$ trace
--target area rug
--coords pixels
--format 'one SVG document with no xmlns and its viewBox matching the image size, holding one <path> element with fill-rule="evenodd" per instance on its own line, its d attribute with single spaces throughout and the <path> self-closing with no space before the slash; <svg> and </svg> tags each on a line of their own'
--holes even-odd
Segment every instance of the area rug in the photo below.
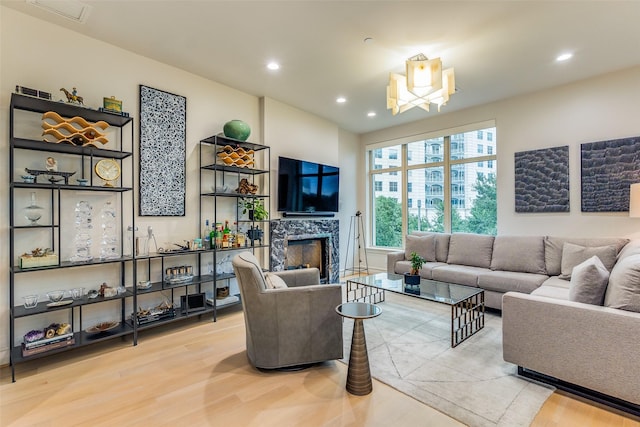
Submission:
<svg viewBox="0 0 640 427">
<path fill-rule="evenodd" d="M 502 341 L 501 318 L 498 314 L 486 313 L 484 328 L 455 348 L 451 348 L 450 306 L 386 292 L 386 301 L 378 304 L 382 310 L 381 316 L 363 321 L 372 377 L 470 426 L 529 426 L 542 405 L 553 392 L 553 388 L 518 377 L 516 366 L 502 360 Z M 353 321 L 347 319 L 344 323 L 344 363 L 348 363 Z"/>
</svg>

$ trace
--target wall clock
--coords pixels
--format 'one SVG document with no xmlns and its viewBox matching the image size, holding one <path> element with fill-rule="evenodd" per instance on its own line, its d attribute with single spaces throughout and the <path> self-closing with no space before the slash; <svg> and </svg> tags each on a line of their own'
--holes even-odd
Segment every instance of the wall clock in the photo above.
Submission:
<svg viewBox="0 0 640 427">
<path fill-rule="evenodd" d="M 121 169 L 119 164 L 113 159 L 102 159 L 96 163 L 94 170 L 99 177 L 105 181 L 104 186 L 109 187 L 113 187 L 112 182 L 117 180 L 121 174 Z"/>
</svg>

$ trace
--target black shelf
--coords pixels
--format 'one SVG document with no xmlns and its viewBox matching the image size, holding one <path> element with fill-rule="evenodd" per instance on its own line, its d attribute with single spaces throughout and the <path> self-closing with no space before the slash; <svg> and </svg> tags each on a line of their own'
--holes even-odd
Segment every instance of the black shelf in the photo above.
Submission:
<svg viewBox="0 0 640 427">
<path fill-rule="evenodd" d="M 214 145 L 223 147 L 227 145 L 238 147 L 248 148 L 255 151 L 259 151 L 268 149 L 269 147 L 265 145 L 243 141 L 227 137 L 222 134 L 218 134 L 201 140 L 202 143 Z"/>
<path fill-rule="evenodd" d="M 268 174 L 269 172 L 268 170 L 258 169 L 246 167 L 241 167 L 215 164 L 201 166 L 201 168 L 207 170 L 219 171 L 237 174 L 252 175 Z"/>
<path fill-rule="evenodd" d="M 111 192 L 113 193 L 133 191 L 131 187 L 118 187 L 96 186 L 67 185 L 65 184 L 37 183 L 32 183 L 14 182 L 10 184 L 14 188 L 37 189 L 57 189 L 62 190 L 85 191 Z"/>
<path fill-rule="evenodd" d="M 91 157 L 109 158 L 122 160 L 134 155 L 131 152 L 102 149 L 90 146 L 78 146 L 66 143 L 59 142 L 59 143 L 21 138 L 14 138 L 11 140 L 13 148 L 18 149 L 24 149 L 36 151 L 42 151 L 67 154 L 81 155 Z"/>
<path fill-rule="evenodd" d="M 210 193 L 202 193 L 201 196 L 223 197 L 236 198 L 267 198 L 271 197 L 269 195 L 261 194 L 251 194 L 229 193 L 219 193 L 214 192 Z"/>
<path fill-rule="evenodd" d="M 90 266 L 106 264 L 120 263 L 124 261 L 129 261 L 133 258 L 129 257 L 118 257 L 120 258 L 106 259 L 102 260 L 98 258 L 94 258 L 93 260 L 80 262 L 63 261 L 58 264 L 47 266 L 38 267 L 22 268 L 18 266 L 13 266 L 13 272 L 17 274 L 18 273 L 26 273 L 35 271 L 50 270 L 64 268 L 72 268 L 86 266 Z"/>
</svg>

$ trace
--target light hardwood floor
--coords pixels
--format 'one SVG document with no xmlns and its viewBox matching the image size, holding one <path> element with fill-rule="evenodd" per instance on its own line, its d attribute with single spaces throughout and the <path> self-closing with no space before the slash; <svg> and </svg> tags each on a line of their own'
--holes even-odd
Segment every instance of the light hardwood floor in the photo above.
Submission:
<svg viewBox="0 0 640 427">
<path fill-rule="evenodd" d="M 223 312 L 216 323 L 206 320 L 189 320 L 143 332 L 136 347 L 126 340 L 114 340 L 16 366 L 17 382 L 11 384 L 10 369 L 4 366 L 0 373 L 0 426 L 145 426 L 149 425 L 234 426 L 460 426 L 458 422 L 379 382 L 374 382 L 374 392 L 367 396 L 352 396 L 344 390 L 346 367 L 340 362 L 329 362 L 306 370 L 291 372 L 261 372 L 249 366 L 244 351 L 244 324 L 241 310 L 234 308 Z M 637 421 L 556 393 L 544 405 L 532 426 L 601 426 L 640 427 Z"/>
</svg>

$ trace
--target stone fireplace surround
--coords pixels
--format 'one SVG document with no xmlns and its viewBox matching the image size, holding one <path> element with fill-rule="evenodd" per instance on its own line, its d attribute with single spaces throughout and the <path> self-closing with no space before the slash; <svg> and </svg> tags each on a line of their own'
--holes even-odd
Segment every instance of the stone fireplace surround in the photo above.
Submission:
<svg viewBox="0 0 640 427">
<path fill-rule="evenodd" d="M 285 219 L 276 220 L 270 221 L 271 241 L 271 252 L 270 269 L 273 271 L 283 271 L 285 267 L 286 248 L 289 240 L 301 240 L 321 238 L 328 238 L 328 265 L 326 266 L 329 283 L 339 283 L 339 219 L 297 219 L 293 220 Z"/>
</svg>

